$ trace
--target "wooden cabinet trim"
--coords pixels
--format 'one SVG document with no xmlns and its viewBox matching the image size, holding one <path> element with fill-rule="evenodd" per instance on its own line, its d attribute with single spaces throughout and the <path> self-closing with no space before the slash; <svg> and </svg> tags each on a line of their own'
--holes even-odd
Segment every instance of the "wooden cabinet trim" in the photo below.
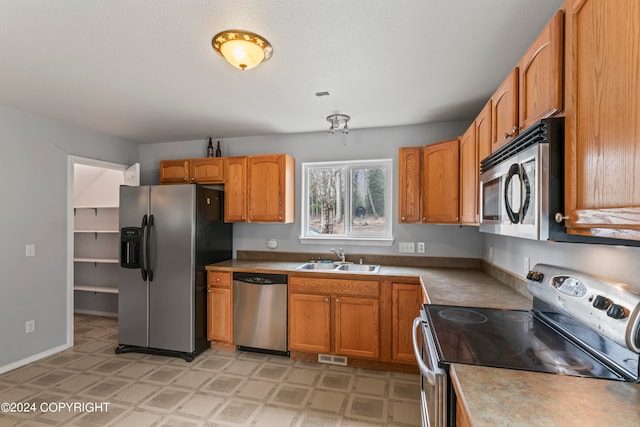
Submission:
<svg viewBox="0 0 640 427">
<path fill-rule="evenodd" d="M 335 279 L 299 277 L 290 277 L 288 286 L 290 293 L 300 292 L 303 293 L 317 293 L 331 295 L 347 295 L 378 298 L 380 293 L 380 285 L 379 281 L 358 280 L 335 278 Z"/>
</svg>

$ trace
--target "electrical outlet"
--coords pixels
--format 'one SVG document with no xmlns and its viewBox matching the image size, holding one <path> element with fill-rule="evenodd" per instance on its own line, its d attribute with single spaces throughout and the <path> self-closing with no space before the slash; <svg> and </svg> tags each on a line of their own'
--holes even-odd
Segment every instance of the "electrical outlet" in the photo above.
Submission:
<svg viewBox="0 0 640 427">
<path fill-rule="evenodd" d="M 26 247 L 25 254 L 27 257 L 31 257 L 35 256 L 35 244 L 27 244 Z"/>
<path fill-rule="evenodd" d="M 399 245 L 399 252 L 402 253 L 414 253 L 415 251 L 414 242 L 400 242 Z"/>
<path fill-rule="evenodd" d="M 425 253 L 425 242 L 418 242 L 417 247 L 417 252 L 420 253 Z"/>
<path fill-rule="evenodd" d="M 35 330 L 35 320 L 30 320 L 25 322 L 25 332 L 26 334 L 33 333 Z"/>
<path fill-rule="evenodd" d="M 524 275 L 526 276 L 530 270 L 530 258 L 528 257 L 524 257 Z"/>
</svg>

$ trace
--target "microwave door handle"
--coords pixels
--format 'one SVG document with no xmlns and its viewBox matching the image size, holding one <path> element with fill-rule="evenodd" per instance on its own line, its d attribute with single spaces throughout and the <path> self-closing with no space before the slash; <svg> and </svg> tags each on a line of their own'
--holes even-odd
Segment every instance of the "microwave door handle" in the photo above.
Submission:
<svg viewBox="0 0 640 427">
<path fill-rule="evenodd" d="M 520 222 L 521 218 L 521 210 L 522 206 L 518 206 L 518 211 L 514 211 L 509 199 L 509 194 L 510 182 L 516 175 L 520 178 L 522 173 L 520 164 L 514 163 L 510 167 L 505 180 L 504 184 L 503 195 L 505 207 L 506 212 L 512 224 L 516 224 Z M 520 192 L 522 196 L 522 182 L 520 186 Z M 522 204 L 522 197 L 520 197 L 521 202 Z"/>
<path fill-rule="evenodd" d="M 420 371 L 422 375 L 426 378 L 431 385 L 436 385 L 436 381 L 435 374 L 424 362 L 420 353 L 420 347 L 418 343 L 417 334 L 417 330 L 422 324 L 421 316 L 414 319 L 412 332 L 413 346 L 414 354 Z"/>
</svg>

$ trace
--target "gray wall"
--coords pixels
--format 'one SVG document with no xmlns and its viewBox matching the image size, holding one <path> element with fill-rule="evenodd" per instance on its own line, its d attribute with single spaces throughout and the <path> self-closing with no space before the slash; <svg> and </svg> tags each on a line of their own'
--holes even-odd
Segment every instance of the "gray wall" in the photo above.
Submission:
<svg viewBox="0 0 640 427">
<path fill-rule="evenodd" d="M 483 258 L 519 275 L 524 277 L 524 257 L 529 257 L 532 268 L 537 263 L 546 263 L 564 266 L 619 281 L 629 284 L 640 292 L 640 248 L 636 247 L 552 242 L 541 242 L 502 236 L 486 235 L 484 241 Z M 493 247 L 493 259 L 489 258 L 490 247 Z"/>
<path fill-rule="evenodd" d="M 67 184 L 69 155 L 73 155 L 129 165 L 138 161 L 138 146 L 128 142 L 63 124 L 0 106 L 0 134 L 3 161 L 0 170 L 0 198 L 2 202 L 0 228 L 0 340 L 0 368 L 63 345 L 67 344 L 67 237 L 68 203 Z M 35 319 L 36 332 L 25 335 L 25 321 Z M 36 257 L 25 257 L 25 244 L 36 245 Z"/>
<path fill-rule="evenodd" d="M 482 237 L 476 228 L 447 225 L 401 225 L 397 223 L 397 157 L 398 147 L 424 145 L 459 136 L 467 127 L 469 123 L 451 122 L 398 127 L 367 129 L 352 129 L 347 136 L 337 132 L 333 136 L 324 132 L 226 139 L 221 141 L 223 156 L 283 153 L 291 154 L 296 162 L 295 186 L 296 196 L 296 222 L 292 224 L 249 224 L 235 223 L 234 228 L 234 250 L 269 250 L 265 243 L 270 239 L 278 239 L 278 251 L 302 251 L 330 257 L 329 249 L 337 244 L 301 244 L 298 239 L 300 224 L 301 163 L 306 162 L 392 158 L 394 163 L 393 184 L 394 193 L 393 197 L 394 215 L 393 227 L 394 241 L 393 246 L 364 246 L 339 244 L 348 253 L 398 254 L 398 241 L 426 242 L 426 256 L 477 257 L 482 256 Z M 143 184 L 156 184 L 159 180 L 159 160 L 205 156 L 206 139 L 201 140 L 140 145 L 141 179 Z"/>
</svg>

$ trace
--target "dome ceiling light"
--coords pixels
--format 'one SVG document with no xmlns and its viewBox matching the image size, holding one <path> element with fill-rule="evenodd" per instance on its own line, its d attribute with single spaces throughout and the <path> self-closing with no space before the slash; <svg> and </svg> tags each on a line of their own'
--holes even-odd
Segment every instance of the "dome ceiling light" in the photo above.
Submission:
<svg viewBox="0 0 640 427">
<path fill-rule="evenodd" d="M 212 47 L 233 66 L 242 70 L 252 69 L 270 58 L 273 50 L 269 42 L 260 35 L 248 31 L 240 30 L 225 30 L 215 35 L 212 40 Z"/>
</svg>

